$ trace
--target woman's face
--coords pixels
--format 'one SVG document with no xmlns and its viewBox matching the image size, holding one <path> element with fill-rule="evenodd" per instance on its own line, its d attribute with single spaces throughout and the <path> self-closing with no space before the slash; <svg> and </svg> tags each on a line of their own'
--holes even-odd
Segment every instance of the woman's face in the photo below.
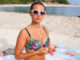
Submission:
<svg viewBox="0 0 80 60">
<path fill-rule="evenodd" d="M 32 18 L 32 22 L 39 23 L 42 21 L 45 15 L 45 9 L 43 5 L 37 4 L 33 6 L 33 8 L 30 12 L 30 14 Z"/>
</svg>

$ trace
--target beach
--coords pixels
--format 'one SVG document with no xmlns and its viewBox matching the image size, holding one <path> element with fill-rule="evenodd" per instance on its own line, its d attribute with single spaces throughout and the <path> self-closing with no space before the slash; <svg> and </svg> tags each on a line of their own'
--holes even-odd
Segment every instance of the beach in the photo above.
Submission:
<svg viewBox="0 0 80 60">
<path fill-rule="evenodd" d="M 41 24 L 42 25 L 47 26 L 49 30 L 49 34 L 51 41 L 55 43 L 56 45 L 56 42 L 60 42 L 64 44 L 69 45 L 73 47 L 79 48 L 80 49 L 79 45 L 80 47 L 80 27 L 79 29 L 80 25 L 80 18 L 76 17 L 70 17 L 58 16 L 50 15 L 46 15 L 44 19 Z M 2 51 L 7 49 L 10 48 L 15 48 L 16 43 L 17 39 L 17 37 L 21 29 L 23 29 L 30 24 L 31 20 L 31 19 L 30 15 L 26 13 L 22 13 L 8 12 L 0 12 L 0 50 L 2 50 Z"/>
</svg>

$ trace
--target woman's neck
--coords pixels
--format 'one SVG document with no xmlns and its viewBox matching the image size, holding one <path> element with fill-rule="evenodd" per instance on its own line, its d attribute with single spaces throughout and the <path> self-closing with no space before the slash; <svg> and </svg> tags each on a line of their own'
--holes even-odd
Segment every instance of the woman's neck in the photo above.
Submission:
<svg viewBox="0 0 80 60">
<path fill-rule="evenodd" d="M 33 21 L 30 25 L 36 28 L 40 28 L 41 27 L 40 23 L 33 23 Z"/>
</svg>

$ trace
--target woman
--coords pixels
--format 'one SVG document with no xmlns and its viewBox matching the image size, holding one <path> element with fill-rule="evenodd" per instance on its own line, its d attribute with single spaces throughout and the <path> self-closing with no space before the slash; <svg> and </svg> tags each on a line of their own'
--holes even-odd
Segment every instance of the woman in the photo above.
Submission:
<svg viewBox="0 0 80 60">
<path fill-rule="evenodd" d="M 29 13 L 32 19 L 32 21 L 30 25 L 20 31 L 17 41 L 16 47 L 15 50 L 15 55 L 16 59 L 32 60 L 45 60 L 45 54 L 51 53 L 55 51 L 55 48 L 51 49 L 48 49 L 50 45 L 50 41 L 49 37 L 48 28 L 44 26 L 41 26 L 40 24 L 44 17 L 46 12 L 44 11 L 46 10 L 44 5 L 40 2 L 35 2 L 31 5 L 30 12 L 31 13 Z M 26 53 L 22 53 L 22 51 L 24 48 L 25 46 Z"/>
</svg>

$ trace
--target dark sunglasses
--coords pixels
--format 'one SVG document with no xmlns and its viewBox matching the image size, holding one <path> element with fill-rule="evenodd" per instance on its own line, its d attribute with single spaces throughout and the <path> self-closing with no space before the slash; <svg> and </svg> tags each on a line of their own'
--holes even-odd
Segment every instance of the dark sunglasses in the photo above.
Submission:
<svg viewBox="0 0 80 60">
<path fill-rule="evenodd" d="M 45 15 L 46 13 L 46 11 L 42 11 L 32 10 L 30 11 L 34 14 L 36 14 L 40 13 L 41 15 Z"/>
</svg>

